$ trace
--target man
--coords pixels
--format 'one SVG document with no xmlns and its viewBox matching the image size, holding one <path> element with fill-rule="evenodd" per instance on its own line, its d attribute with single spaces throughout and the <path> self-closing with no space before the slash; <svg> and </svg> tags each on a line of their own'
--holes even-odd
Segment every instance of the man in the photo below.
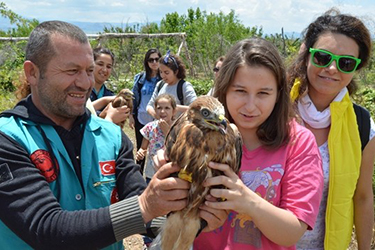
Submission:
<svg viewBox="0 0 375 250">
<path fill-rule="evenodd" d="M 177 178 L 167 177 L 180 169 L 170 164 L 164 165 L 152 180 L 147 188 L 138 166 L 134 164 L 132 144 L 120 128 L 112 123 L 90 115 L 85 105 L 94 84 L 92 50 L 85 34 L 76 26 L 61 21 L 47 21 L 37 26 L 29 37 L 24 65 L 24 72 L 31 89 L 31 95 L 19 102 L 13 110 L 3 112 L 0 117 L 0 249 L 95 249 L 109 246 L 108 249 L 122 249 L 121 239 L 136 233 L 146 233 L 146 223 L 150 224 L 154 218 L 185 207 L 189 183 Z"/>
</svg>

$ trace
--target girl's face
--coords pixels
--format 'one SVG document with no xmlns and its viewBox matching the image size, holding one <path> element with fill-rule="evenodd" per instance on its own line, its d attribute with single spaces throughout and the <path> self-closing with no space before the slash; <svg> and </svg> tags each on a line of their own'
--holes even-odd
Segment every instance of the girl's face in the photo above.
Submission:
<svg viewBox="0 0 375 250">
<path fill-rule="evenodd" d="M 160 64 L 159 69 L 160 71 L 160 75 L 163 80 L 170 85 L 176 84 L 178 80 L 177 75 L 178 71 L 177 70 L 175 74 L 172 69 L 171 69 L 165 65 L 164 64 Z"/>
<path fill-rule="evenodd" d="M 175 113 L 175 109 L 173 109 L 169 99 L 164 98 L 160 98 L 162 99 L 159 99 L 156 105 L 156 110 L 155 108 L 156 116 L 159 118 L 157 119 L 162 119 L 169 123 L 172 121 L 173 116 Z"/>
<path fill-rule="evenodd" d="M 159 57 L 157 53 L 152 53 L 149 57 L 147 61 L 148 62 L 148 66 L 150 67 L 152 71 L 156 72 L 158 70 L 159 66 Z"/>
<path fill-rule="evenodd" d="M 219 71 L 223 63 L 222 61 L 218 61 L 215 66 L 215 69 L 218 69 L 214 71 L 214 75 L 215 79 L 217 78 Z"/>
<path fill-rule="evenodd" d="M 318 101 L 327 100 L 329 104 L 339 92 L 339 91 L 349 84 L 353 77 L 354 73 L 344 73 L 338 70 L 335 59 L 329 66 L 322 68 L 314 66 L 311 62 L 311 53 L 306 63 L 307 67 L 307 75 L 309 82 L 309 95 L 316 105 Z M 337 55 L 350 55 L 358 58 L 359 54 L 359 47 L 353 39 L 341 34 L 335 34 L 330 32 L 320 35 L 313 48 L 322 49 Z"/>
<path fill-rule="evenodd" d="M 100 54 L 95 61 L 94 74 L 96 84 L 97 83 L 102 84 L 110 77 L 113 65 L 113 62 L 111 56 L 107 54 Z"/>
<path fill-rule="evenodd" d="M 227 109 L 241 133 L 246 134 L 252 133 L 255 134 L 258 128 L 270 115 L 273 110 L 277 100 L 277 96 L 278 92 L 276 79 L 273 73 L 268 68 L 261 66 L 249 66 L 245 65 L 238 68 L 234 78 L 227 91 L 226 96 Z"/>
</svg>

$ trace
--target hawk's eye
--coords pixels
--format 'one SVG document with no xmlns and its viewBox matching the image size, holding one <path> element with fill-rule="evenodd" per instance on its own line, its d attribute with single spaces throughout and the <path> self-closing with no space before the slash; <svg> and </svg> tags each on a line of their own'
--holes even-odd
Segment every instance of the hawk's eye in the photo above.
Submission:
<svg viewBox="0 0 375 250">
<path fill-rule="evenodd" d="M 208 117 L 209 116 L 211 112 L 206 108 L 203 108 L 201 111 L 202 116 L 204 117 Z"/>
</svg>

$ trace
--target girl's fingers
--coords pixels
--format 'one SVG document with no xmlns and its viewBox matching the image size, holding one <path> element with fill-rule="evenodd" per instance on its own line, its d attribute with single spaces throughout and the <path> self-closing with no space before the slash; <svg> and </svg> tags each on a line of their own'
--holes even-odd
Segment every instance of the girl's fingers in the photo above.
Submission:
<svg viewBox="0 0 375 250">
<path fill-rule="evenodd" d="M 222 171 L 227 176 L 231 178 L 233 177 L 237 177 L 237 174 L 228 166 L 230 165 L 220 163 L 210 162 L 209 163 L 209 167 L 215 169 Z"/>
</svg>

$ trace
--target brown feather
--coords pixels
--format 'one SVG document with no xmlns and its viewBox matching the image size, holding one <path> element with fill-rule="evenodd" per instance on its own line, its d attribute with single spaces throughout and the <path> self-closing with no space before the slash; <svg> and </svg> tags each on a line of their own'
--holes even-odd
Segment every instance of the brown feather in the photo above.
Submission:
<svg viewBox="0 0 375 250">
<path fill-rule="evenodd" d="M 210 161 L 228 164 L 236 173 L 239 169 L 242 151 L 242 143 L 240 135 L 237 129 L 233 126 L 229 125 L 227 120 L 226 132 L 220 131 L 219 117 L 224 119 L 224 109 L 221 103 L 215 98 L 208 96 L 203 96 L 198 98 L 190 105 L 188 110 L 177 119 L 172 126 L 166 138 L 165 146 L 167 155 L 170 160 L 178 165 L 186 172 L 191 174 L 192 180 L 191 187 L 189 191 L 187 207 L 182 210 L 170 214 L 162 229 L 161 238 L 161 247 L 165 250 L 187 250 L 192 244 L 200 228 L 199 207 L 205 200 L 205 196 L 209 192 L 209 188 L 204 187 L 202 184 L 208 177 L 221 175 L 221 171 L 213 170 L 207 166 Z M 205 112 L 211 114 L 209 119 L 204 116 Z M 212 120 L 216 119 L 216 123 Z"/>
</svg>

